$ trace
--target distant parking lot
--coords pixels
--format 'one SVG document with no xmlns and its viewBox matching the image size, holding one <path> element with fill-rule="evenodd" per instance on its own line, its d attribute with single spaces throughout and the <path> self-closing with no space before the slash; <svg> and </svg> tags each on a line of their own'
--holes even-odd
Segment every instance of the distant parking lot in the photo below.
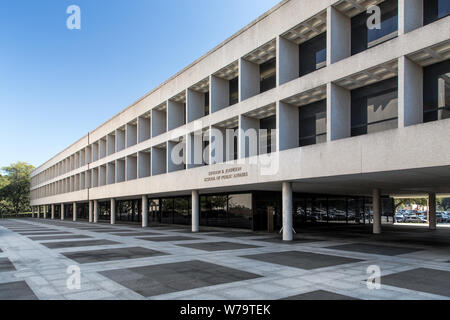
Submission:
<svg viewBox="0 0 450 320">
<path fill-rule="evenodd" d="M 427 212 L 420 211 L 414 210 L 403 210 L 395 213 L 395 223 L 427 223 Z M 436 220 L 438 224 L 450 224 L 450 212 L 442 211 L 438 211 L 440 212 L 436 212 Z"/>
</svg>

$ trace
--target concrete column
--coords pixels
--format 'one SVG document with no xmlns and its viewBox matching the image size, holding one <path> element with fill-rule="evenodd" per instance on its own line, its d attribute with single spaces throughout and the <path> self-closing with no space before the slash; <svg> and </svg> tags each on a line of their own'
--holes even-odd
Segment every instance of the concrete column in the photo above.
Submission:
<svg viewBox="0 0 450 320">
<path fill-rule="evenodd" d="M 98 208 L 98 200 L 94 200 L 94 215 L 93 213 L 94 217 L 94 223 L 98 223 L 98 213 L 99 215 Z"/>
<path fill-rule="evenodd" d="M 399 35 L 405 34 L 418 28 L 423 25 L 423 0 L 398 0 L 398 22 L 399 20 L 398 29 Z"/>
<path fill-rule="evenodd" d="M 116 222 L 116 202 L 114 198 L 111 198 L 110 201 L 110 221 L 111 225 L 114 225 Z"/>
<path fill-rule="evenodd" d="M 32 218 L 36 217 L 35 216 L 35 208 L 33 207 L 31 207 L 32 211 Z"/>
<path fill-rule="evenodd" d="M 277 65 L 277 80 L 278 85 L 281 85 L 295 79 L 299 77 L 299 46 L 295 43 L 288 40 L 280 36 L 279 36 L 277 40 L 277 50 L 278 54 Z"/>
<path fill-rule="evenodd" d="M 37 206 L 37 217 L 39 220 L 40 216 L 40 206 Z"/>
<path fill-rule="evenodd" d="M 327 65 L 334 63 L 350 56 L 351 54 L 351 19 L 334 8 L 335 7 L 329 6 L 327 13 Z"/>
<path fill-rule="evenodd" d="M 142 198 L 141 209 L 142 207 L 142 227 L 144 228 L 148 227 L 148 197 L 147 195 L 143 195 Z"/>
<path fill-rule="evenodd" d="M 380 190 L 378 189 L 373 189 L 373 233 L 376 234 L 381 234 L 381 205 Z"/>
<path fill-rule="evenodd" d="M 437 224 L 436 217 L 436 194 L 434 193 L 429 193 L 428 198 L 428 217 L 429 229 L 432 230 L 436 230 L 436 222 Z"/>
<path fill-rule="evenodd" d="M 93 221 L 93 201 L 89 201 L 89 223 L 92 223 Z"/>
<path fill-rule="evenodd" d="M 239 153 L 239 157 L 242 158 L 257 156 L 259 153 L 259 135 L 260 123 L 259 119 L 252 118 L 241 115 L 239 118 Z"/>
<path fill-rule="evenodd" d="M 260 74 L 259 65 L 241 58 L 239 61 L 239 101 L 243 101 L 260 93 Z"/>
<path fill-rule="evenodd" d="M 282 186 L 282 209 L 283 231 L 283 241 L 293 241 L 293 202 L 292 187 L 292 183 L 288 182 L 284 182 Z"/>
<path fill-rule="evenodd" d="M 278 101 L 276 106 L 277 110 L 277 124 L 278 134 L 276 135 L 277 143 L 277 151 L 281 151 L 289 149 L 299 147 L 299 108 L 289 104 L 279 101 Z"/>
<path fill-rule="evenodd" d="M 192 232 L 197 233 L 195 232 L 199 232 L 199 225 L 200 207 L 200 203 L 199 194 L 197 190 L 193 190 L 192 193 L 192 216 L 191 220 L 192 226 Z"/>
<path fill-rule="evenodd" d="M 151 123 L 152 137 L 155 137 L 165 132 L 166 132 L 167 126 L 167 114 L 165 111 L 152 109 Z"/>
<path fill-rule="evenodd" d="M 55 206 L 53 203 L 51 206 L 51 219 L 54 220 L 55 216 Z"/>
<path fill-rule="evenodd" d="M 73 221 L 76 222 L 77 220 L 77 206 L 76 202 L 73 202 Z"/>
<path fill-rule="evenodd" d="M 332 83 L 328 83 L 327 86 L 327 141 L 331 141 L 346 138 L 351 136 L 351 95 L 350 91 L 336 85 Z"/>
<path fill-rule="evenodd" d="M 399 128 L 407 127 L 408 126 L 423 123 L 423 68 L 404 56 L 399 58 L 398 63 L 398 124 Z"/>
<path fill-rule="evenodd" d="M 47 219 L 47 206 L 43 206 L 43 218 L 46 219 Z"/>
<path fill-rule="evenodd" d="M 65 218 L 64 205 L 62 202 L 61 207 L 61 220 L 64 220 Z"/>
<path fill-rule="evenodd" d="M 177 128 L 185 124 L 185 117 L 184 119 L 185 111 L 185 107 L 183 103 L 176 102 L 169 100 L 167 104 L 167 130 L 169 131 L 173 129 Z"/>
<path fill-rule="evenodd" d="M 222 109 L 229 106 L 229 81 L 222 79 L 212 75 L 210 79 L 210 113 L 213 113 Z"/>
</svg>

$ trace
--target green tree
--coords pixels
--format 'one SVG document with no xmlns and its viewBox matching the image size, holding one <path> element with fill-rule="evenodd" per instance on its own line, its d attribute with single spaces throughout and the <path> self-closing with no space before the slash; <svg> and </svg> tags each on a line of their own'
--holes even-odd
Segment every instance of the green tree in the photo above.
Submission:
<svg viewBox="0 0 450 320">
<path fill-rule="evenodd" d="M 439 205 L 443 208 L 444 211 L 448 211 L 450 208 L 450 198 L 442 198 L 438 199 L 438 201 Z"/>
<path fill-rule="evenodd" d="M 426 206 L 427 204 L 427 199 L 423 198 L 396 198 L 394 202 L 395 204 L 395 208 L 394 212 L 397 212 L 398 209 L 409 205 L 419 205 Z"/>
<path fill-rule="evenodd" d="M 1 210 L 11 210 L 17 214 L 22 211 L 26 211 L 30 210 L 30 175 L 34 167 L 28 163 L 22 162 L 17 162 L 1 169 L 4 174 L 0 179 L 0 206 Z"/>
</svg>

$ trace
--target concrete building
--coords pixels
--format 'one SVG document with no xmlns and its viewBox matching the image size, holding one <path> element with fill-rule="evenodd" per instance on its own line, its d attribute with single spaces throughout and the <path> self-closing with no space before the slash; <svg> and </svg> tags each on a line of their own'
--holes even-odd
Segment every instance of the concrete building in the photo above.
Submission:
<svg viewBox="0 0 450 320">
<path fill-rule="evenodd" d="M 139 100 L 37 168 L 31 177 L 31 202 L 34 216 L 58 219 L 141 223 L 144 227 L 158 223 L 191 225 L 195 233 L 202 225 L 274 231 L 282 231 L 284 240 L 292 240 L 294 229 L 311 222 L 336 223 L 373 223 L 373 231 L 380 234 L 382 216 L 393 215 L 392 195 L 429 195 L 432 203 L 438 194 L 450 194 L 450 0 L 285 0 Z M 374 28 L 367 21 L 376 21 L 378 11 L 381 28 Z M 430 211 L 430 227 L 434 228 L 435 219 Z"/>
</svg>

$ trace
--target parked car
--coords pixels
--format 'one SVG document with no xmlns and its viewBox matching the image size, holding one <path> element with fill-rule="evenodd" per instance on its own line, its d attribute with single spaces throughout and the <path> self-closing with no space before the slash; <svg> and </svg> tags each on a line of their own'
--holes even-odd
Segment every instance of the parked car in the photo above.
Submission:
<svg viewBox="0 0 450 320">
<path fill-rule="evenodd" d="M 439 223 L 445 223 L 449 222 L 449 218 L 447 213 L 445 212 L 436 212 L 436 222 Z"/>
<path fill-rule="evenodd" d="M 425 222 L 422 220 L 424 219 L 417 215 L 410 215 L 406 216 L 406 217 L 404 222 L 409 223 L 421 223 Z"/>
<path fill-rule="evenodd" d="M 397 212 L 395 215 L 395 222 L 400 223 L 406 222 L 405 221 L 405 217 L 404 212 Z"/>
</svg>

